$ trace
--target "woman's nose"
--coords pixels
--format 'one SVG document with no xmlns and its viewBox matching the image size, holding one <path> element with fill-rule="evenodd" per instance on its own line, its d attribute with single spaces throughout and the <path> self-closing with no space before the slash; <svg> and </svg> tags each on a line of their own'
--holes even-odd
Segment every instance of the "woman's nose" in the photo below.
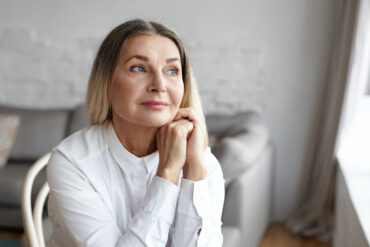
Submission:
<svg viewBox="0 0 370 247">
<path fill-rule="evenodd" d="M 160 72 L 155 72 L 157 73 L 153 73 L 152 79 L 150 85 L 149 83 L 149 88 L 148 88 L 150 92 L 164 92 L 166 89 L 166 81 L 162 73 Z"/>
</svg>

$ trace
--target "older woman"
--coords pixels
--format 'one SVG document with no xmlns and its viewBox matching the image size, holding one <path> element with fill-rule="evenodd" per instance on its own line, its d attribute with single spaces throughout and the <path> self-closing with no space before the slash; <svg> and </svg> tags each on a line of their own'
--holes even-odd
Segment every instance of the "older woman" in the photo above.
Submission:
<svg viewBox="0 0 370 247">
<path fill-rule="evenodd" d="M 135 19 L 121 24 L 109 33 L 99 48 L 90 76 L 86 102 L 91 127 L 79 131 L 62 141 L 53 151 L 47 169 L 47 177 L 50 188 L 50 194 L 48 208 L 53 225 L 53 231 L 48 246 L 154 246 L 222 246 L 221 217 L 224 199 L 224 179 L 219 163 L 210 151 L 203 113 L 195 83 L 192 77 L 188 58 L 181 40 L 172 30 L 158 23 Z"/>
</svg>

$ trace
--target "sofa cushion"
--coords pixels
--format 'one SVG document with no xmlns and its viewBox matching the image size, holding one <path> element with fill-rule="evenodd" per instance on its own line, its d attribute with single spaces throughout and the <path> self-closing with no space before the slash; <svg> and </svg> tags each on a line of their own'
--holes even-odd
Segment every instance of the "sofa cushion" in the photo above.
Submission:
<svg viewBox="0 0 370 247">
<path fill-rule="evenodd" d="M 83 104 L 76 106 L 71 112 L 68 126 L 67 135 L 68 136 L 81 129 L 86 127 L 90 126 L 90 124 L 88 120 L 88 117 L 86 108 L 87 107 Z"/>
<path fill-rule="evenodd" d="M 0 106 L 0 113 L 13 113 L 21 116 L 21 122 L 18 131 L 9 159 L 18 160 L 35 160 L 52 149 L 54 147 L 65 137 L 67 126 L 69 111 L 64 109 L 42 110 L 44 109 L 23 109 L 12 107 Z"/>
<path fill-rule="evenodd" d="M 249 112 L 228 116 L 215 115 L 207 117 L 207 126 L 210 133 L 217 136 L 212 147 L 212 153 L 216 156 L 220 163 L 224 176 L 226 186 L 255 163 L 258 158 L 263 152 L 268 143 L 268 131 L 261 118 L 260 115 L 254 112 Z"/>
<path fill-rule="evenodd" d="M 9 229 L 20 231 L 18 230 L 23 230 L 22 217 L 21 207 L 14 207 L 0 206 L 0 229 L 4 229 L 11 230 Z M 2 246 L 1 243 L 0 246 Z"/>
<path fill-rule="evenodd" d="M 17 130 L 20 122 L 20 118 L 18 115 L 14 114 L 0 114 L 0 169 L 4 167 L 6 163 L 14 141 L 15 139 Z"/>
<path fill-rule="evenodd" d="M 3 208 L 4 206 L 9 207 L 20 207 L 21 203 L 21 197 L 23 181 L 26 174 L 28 170 L 32 165 L 28 163 L 9 163 L 0 171 L 0 204 Z M 32 199 L 34 200 L 38 192 L 46 181 L 46 173 L 44 168 L 36 177 L 32 191 Z"/>
</svg>

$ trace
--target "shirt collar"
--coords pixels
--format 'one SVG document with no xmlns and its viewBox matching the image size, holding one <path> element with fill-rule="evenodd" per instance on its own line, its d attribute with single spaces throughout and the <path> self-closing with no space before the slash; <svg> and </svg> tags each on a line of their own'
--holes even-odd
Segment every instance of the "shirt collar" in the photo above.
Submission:
<svg viewBox="0 0 370 247">
<path fill-rule="evenodd" d="M 134 172 L 138 170 L 140 165 L 144 164 L 147 172 L 150 173 L 158 167 L 159 159 L 159 154 L 158 150 L 146 156 L 142 157 L 138 157 L 128 151 L 120 142 L 118 138 L 111 122 L 107 122 L 108 125 L 105 132 L 105 135 L 108 147 L 112 155 L 115 160 L 127 175 L 129 175 Z"/>
</svg>

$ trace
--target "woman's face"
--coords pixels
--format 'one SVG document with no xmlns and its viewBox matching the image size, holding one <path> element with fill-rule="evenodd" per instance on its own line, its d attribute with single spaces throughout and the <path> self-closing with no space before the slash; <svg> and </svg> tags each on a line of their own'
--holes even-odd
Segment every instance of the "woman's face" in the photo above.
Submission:
<svg viewBox="0 0 370 247">
<path fill-rule="evenodd" d="M 184 85 L 182 77 L 182 70 L 179 50 L 173 41 L 169 38 L 158 35 L 138 35 L 129 38 L 124 46 L 119 62 L 113 76 L 113 80 L 110 90 L 110 99 L 112 107 L 113 118 L 116 120 L 149 127 L 159 127 L 171 121 L 175 116 L 179 108 L 184 92 Z"/>
</svg>

